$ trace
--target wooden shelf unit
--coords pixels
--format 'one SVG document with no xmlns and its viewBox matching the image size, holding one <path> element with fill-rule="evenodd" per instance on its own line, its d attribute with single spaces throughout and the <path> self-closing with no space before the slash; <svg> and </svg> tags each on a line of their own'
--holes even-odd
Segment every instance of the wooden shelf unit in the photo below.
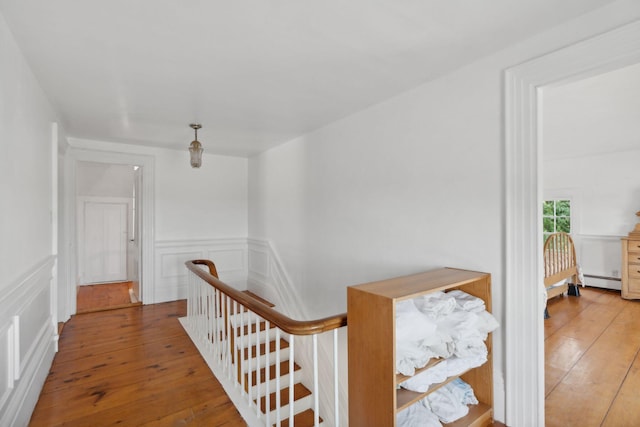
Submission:
<svg viewBox="0 0 640 427">
<path fill-rule="evenodd" d="M 449 378 L 444 383 L 433 385 L 426 393 L 418 393 L 397 388 L 399 383 L 405 381 L 407 377 L 396 373 L 395 342 L 395 304 L 400 301 L 411 299 L 433 292 L 458 289 L 484 300 L 487 310 L 491 313 L 491 274 L 450 268 L 442 268 L 427 272 L 347 287 L 348 327 L 349 426 L 354 427 L 396 427 L 396 414 L 456 377 Z M 486 342 L 488 353 L 488 361 L 480 367 L 472 369 L 459 377 L 471 385 L 480 405 L 470 405 L 469 415 L 447 426 L 488 426 L 493 422 L 493 396 L 492 347 L 491 333 Z M 439 360 L 432 360 L 429 365 L 435 365 Z"/>
</svg>

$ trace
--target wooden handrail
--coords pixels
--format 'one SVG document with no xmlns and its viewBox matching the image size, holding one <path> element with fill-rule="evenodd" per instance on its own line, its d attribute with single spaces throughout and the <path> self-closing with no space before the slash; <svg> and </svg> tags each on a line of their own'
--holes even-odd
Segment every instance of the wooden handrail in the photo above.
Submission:
<svg viewBox="0 0 640 427">
<path fill-rule="evenodd" d="M 208 260 L 195 260 L 184 262 L 187 268 L 208 283 L 242 305 L 287 333 L 295 335 L 312 335 L 336 329 L 347 325 L 347 313 L 340 314 L 316 320 L 302 321 L 292 319 L 245 293 L 239 291 L 220 281 L 217 277 L 217 273 L 214 263 Z M 196 266 L 199 265 L 206 265 L 209 269 L 209 273 Z"/>
</svg>

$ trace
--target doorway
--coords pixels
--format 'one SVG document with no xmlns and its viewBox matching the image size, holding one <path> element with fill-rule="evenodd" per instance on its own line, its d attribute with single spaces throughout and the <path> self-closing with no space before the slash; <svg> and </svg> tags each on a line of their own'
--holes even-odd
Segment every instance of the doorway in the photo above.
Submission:
<svg viewBox="0 0 640 427">
<path fill-rule="evenodd" d="M 140 256 L 139 231 L 142 225 L 140 219 L 141 203 L 136 195 L 140 194 L 141 168 L 137 166 L 80 161 L 76 166 L 76 190 L 77 212 L 76 216 L 77 256 L 76 307 L 77 313 L 122 307 L 141 304 L 140 285 Z"/>
<path fill-rule="evenodd" d="M 540 244 L 542 232 L 541 209 L 542 194 L 540 177 L 539 104 L 540 88 L 598 74 L 640 62 L 640 46 L 636 43 L 640 36 L 640 22 L 635 22 L 506 70 L 505 75 L 505 249 L 505 308 L 505 340 L 506 360 L 505 369 L 506 421 L 508 425 L 544 425 L 544 339 L 542 317 L 544 298 L 542 283 L 542 249 Z"/>
</svg>

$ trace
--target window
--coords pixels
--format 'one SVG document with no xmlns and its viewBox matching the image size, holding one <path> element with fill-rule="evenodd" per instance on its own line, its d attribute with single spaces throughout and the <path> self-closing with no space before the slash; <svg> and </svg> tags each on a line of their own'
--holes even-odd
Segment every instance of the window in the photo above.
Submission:
<svg viewBox="0 0 640 427">
<path fill-rule="evenodd" d="M 544 202 L 543 203 L 543 230 L 544 240 L 546 240 L 550 234 L 557 232 L 562 232 L 571 233 L 571 211 L 570 200 L 549 200 Z"/>
</svg>

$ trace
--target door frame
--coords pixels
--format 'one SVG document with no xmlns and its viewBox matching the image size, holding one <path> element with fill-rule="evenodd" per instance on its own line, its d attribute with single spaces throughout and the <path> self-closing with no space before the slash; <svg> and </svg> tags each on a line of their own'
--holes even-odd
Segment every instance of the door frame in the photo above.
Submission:
<svg viewBox="0 0 640 427">
<path fill-rule="evenodd" d="M 640 62 L 640 21 L 637 21 L 506 70 L 504 77 L 505 109 L 505 270 L 505 404 L 507 425 L 545 425 L 544 402 L 544 328 L 542 315 L 544 307 L 542 249 L 542 142 L 540 137 L 541 97 L 543 88 L 597 75 Z"/>
<path fill-rule="evenodd" d="M 84 246 L 84 228 L 86 225 L 84 221 L 85 208 L 87 203 L 113 204 L 126 205 L 127 236 L 125 244 L 125 277 L 123 281 L 129 280 L 129 269 L 128 271 L 129 253 L 130 228 L 132 205 L 133 201 L 131 198 L 117 197 L 76 196 L 77 202 L 77 219 L 76 223 L 77 227 L 76 233 L 77 233 L 78 274 L 79 279 L 82 284 L 87 284 L 87 280 L 84 262 L 84 253 L 86 249 Z"/>
<path fill-rule="evenodd" d="M 76 172 L 78 162 L 91 162 L 137 166 L 142 168 L 142 183 L 139 195 L 141 208 L 140 217 L 142 226 L 139 232 L 141 249 L 140 264 L 140 291 L 139 300 L 146 304 L 155 304 L 154 274 L 155 248 L 155 158 L 151 156 L 131 153 L 113 152 L 86 149 L 70 146 L 65 153 L 64 183 L 65 217 L 67 233 L 64 237 L 64 243 L 68 249 L 66 288 L 66 308 L 65 313 L 60 313 L 60 318 L 67 319 L 77 311 L 76 300 L 77 266 L 78 253 L 76 232 L 77 228 L 77 216 L 76 209 L 78 196 L 76 194 Z"/>
</svg>

